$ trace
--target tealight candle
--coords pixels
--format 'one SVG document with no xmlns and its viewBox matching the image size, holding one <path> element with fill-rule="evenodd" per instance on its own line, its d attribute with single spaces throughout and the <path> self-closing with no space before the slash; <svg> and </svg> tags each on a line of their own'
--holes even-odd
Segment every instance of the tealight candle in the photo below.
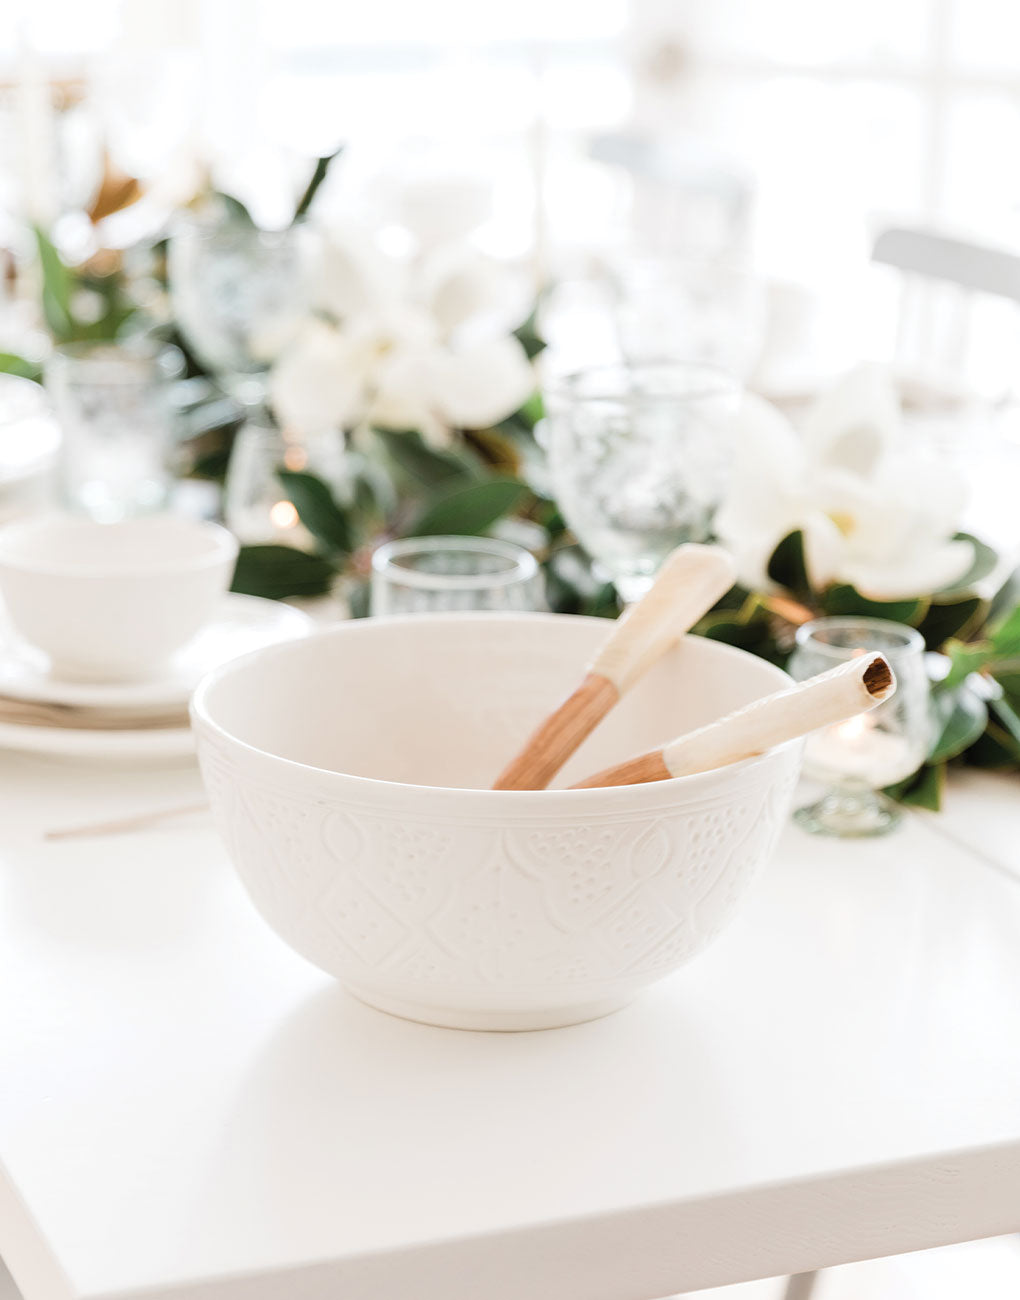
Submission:
<svg viewBox="0 0 1020 1300">
<path fill-rule="evenodd" d="M 847 836 L 882 834 L 900 821 L 898 811 L 877 792 L 911 775 L 924 761 L 930 738 L 930 720 L 923 638 L 914 629 L 884 620 L 848 617 L 818 619 L 798 629 L 796 650 L 790 664 L 791 675 L 801 680 L 865 652 L 879 651 L 887 658 L 897 679 L 897 691 L 891 699 L 870 712 L 819 731 L 809 738 L 805 752 L 805 773 L 830 787 L 821 800 L 795 813 L 795 819 L 809 831 Z"/>
</svg>

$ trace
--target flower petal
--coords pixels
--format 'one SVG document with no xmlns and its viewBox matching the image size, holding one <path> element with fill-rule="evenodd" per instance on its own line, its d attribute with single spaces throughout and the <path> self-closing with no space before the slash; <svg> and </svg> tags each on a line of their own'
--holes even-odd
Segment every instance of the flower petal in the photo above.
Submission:
<svg viewBox="0 0 1020 1300">
<path fill-rule="evenodd" d="M 974 547 L 969 541 L 949 541 L 933 547 L 920 546 L 901 554 L 871 561 L 851 559 L 844 563 L 840 575 L 841 579 L 854 585 L 862 595 L 881 600 L 903 599 L 930 594 L 959 580 L 973 564 Z"/>
<path fill-rule="evenodd" d="M 448 245 L 431 253 L 422 264 L 418 277 L 418 287 L 423 303 L 435 318 L 441 330 L 449 336 L 458 331 L 474 339 L 508 333 L 525 321 L 531 306 L 532 292 L 526 278 L 511 267 L 464 245 Z"/>
<path fill-rule="evenodd" d="M 323 322 L 310 321 L 272 369 L 270 377 L 270 400 L 277 417 L 286 428 L 299 433 L 312 434 L 348 426 L 360 418 L 364 397 L 366 375 L 347 339 L 339 331 Z"/>
<path fill-rule="evenodd" d="M 316 304 L 339 320 L 344 321 L 364 313 L 376 314 L 399 302 L 405 289 L 406 272 L 402 261 L 383 254 L 371 232 L 354 224 L 332 229 L 322 240 L 314 279 Z"/>
<path fill-rule="evenodd" d="M 472 429 L 489 427 L 517 411 L 535 390 L 535 376 L 523 347 L 514 337 L 508 336 L 456 352 L 446 349 L 436 352 L 432 364 L 432 402 L 436 413 L 451 426 Z"/>
<path fill-rule="evenodd" d="M 373 396 L 368 412 L 369 421 L 385 429 L 424 431 L 434 420 L 430 402 L 435 360 L 435 348 L 418 344 L 407 344 L 395 347 L 375 363 L 372 376 Z"/>
<path fill-rule="evenodd" d="M 898 441 L 901 431 L 900 400 L 893 376 L 888 367 L 866 364 L 855 368 L 818 398 L 804 420 L 803 428 L 804 438 L 815 459 L 864 477 L 874 472 L 882 458 Z"/>
</svg>

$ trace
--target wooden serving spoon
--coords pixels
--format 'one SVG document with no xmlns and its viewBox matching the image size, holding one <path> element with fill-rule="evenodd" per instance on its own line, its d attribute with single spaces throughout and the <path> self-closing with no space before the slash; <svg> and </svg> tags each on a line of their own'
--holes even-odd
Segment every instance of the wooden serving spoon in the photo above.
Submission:
<svg viewBox="0 0 1020 1300">
<path fill-rule="evenodd" d="M 895 692 L 895 679 L 887 661 L 878 653 L 863 655 L 790 688 L 772 694 L 650 752 L 600 772 L 572 787 L 578 789 L 654 782 L 718 768 L 755 755 L 824 726 L 833 725 L 877 706 Z"/>
<path fill-rule="evenodd" d="M 608 639 L 590 663 L 580 685 L 532 734 L 523 748 L 501 773 L 493 788 L 503 790 L 544 789 L 568 759 L 629 688 L 646 671 L 696 623 L 735 582 L 735 570 L 729 555 L 717 547 L 689 544 L 677 548 L 664 562 L 651 588 L 641 600 L 629 608 L 613 626 Z"/>
</svg>

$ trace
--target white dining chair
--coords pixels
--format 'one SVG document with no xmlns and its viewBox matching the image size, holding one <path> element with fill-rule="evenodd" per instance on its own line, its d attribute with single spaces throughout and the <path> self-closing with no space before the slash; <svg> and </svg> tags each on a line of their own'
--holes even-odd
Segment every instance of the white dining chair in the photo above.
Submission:
<svg viewBox="0 0 1020 1300">
<path fill-rule="evenodd" d="M 898 366 L 926 375 L 940 375 L 950 381 L 963 379 L 967 371 L 975 319 L 975 308 L 980 298 L 1000 299 L 1009 304 L 1020 304 L 1020 255 L 925 229 L 893 227 L 882 230 L 873 241 L 871 262 L 898 270 L 901 280 L 894 360 Z M 1010 322 L 1020 338 L 1020 314 L 1010 309 Z"/>
</svg>

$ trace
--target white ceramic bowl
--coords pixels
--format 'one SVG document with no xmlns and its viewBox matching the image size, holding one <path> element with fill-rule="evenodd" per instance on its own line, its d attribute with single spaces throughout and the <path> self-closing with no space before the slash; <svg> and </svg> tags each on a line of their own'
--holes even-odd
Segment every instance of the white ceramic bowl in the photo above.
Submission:
<svg viewBox="0 0 1020 1300">
<path fill-rule="evenodd" d="M 369 1004 L 407 1018 L 459 1028 L 532 1029 L 580 1022 L 614 1010 L 702 950 L 720 930 L 773 847 L 788 810 L 802 747 L 796 742 L 719 771 L 642 786 L 535 792 L 492 791 L 487 786 L 537 722 L 576 685 L 580 667 L 607 633 L 602 620 L 543 614 L 449 614 L 351 622 L 291 644 L 256 651 L 213 672 L 199 687 L 191 705 L 200 761 L 218 827 L 255 905 L 279 936 Z M 711 640 L 689 637 L 641 680 L 563 770 L 563 786 L 789 683 L 785 673 L 759 659 Z"/>
<path fill-rule="evenodd" d="M 55 677 L 85 680 L 126 680 L 145 676 L 157 670 L 208 621 L 229 584 L 239 548 L 233 535 L 218 525 L 167 514 L 104 524 L 69 515 L 49 514 L 0 528 L 0 590 L 11 624 L 23 638 L 49 656 Z"/>
</svg>

